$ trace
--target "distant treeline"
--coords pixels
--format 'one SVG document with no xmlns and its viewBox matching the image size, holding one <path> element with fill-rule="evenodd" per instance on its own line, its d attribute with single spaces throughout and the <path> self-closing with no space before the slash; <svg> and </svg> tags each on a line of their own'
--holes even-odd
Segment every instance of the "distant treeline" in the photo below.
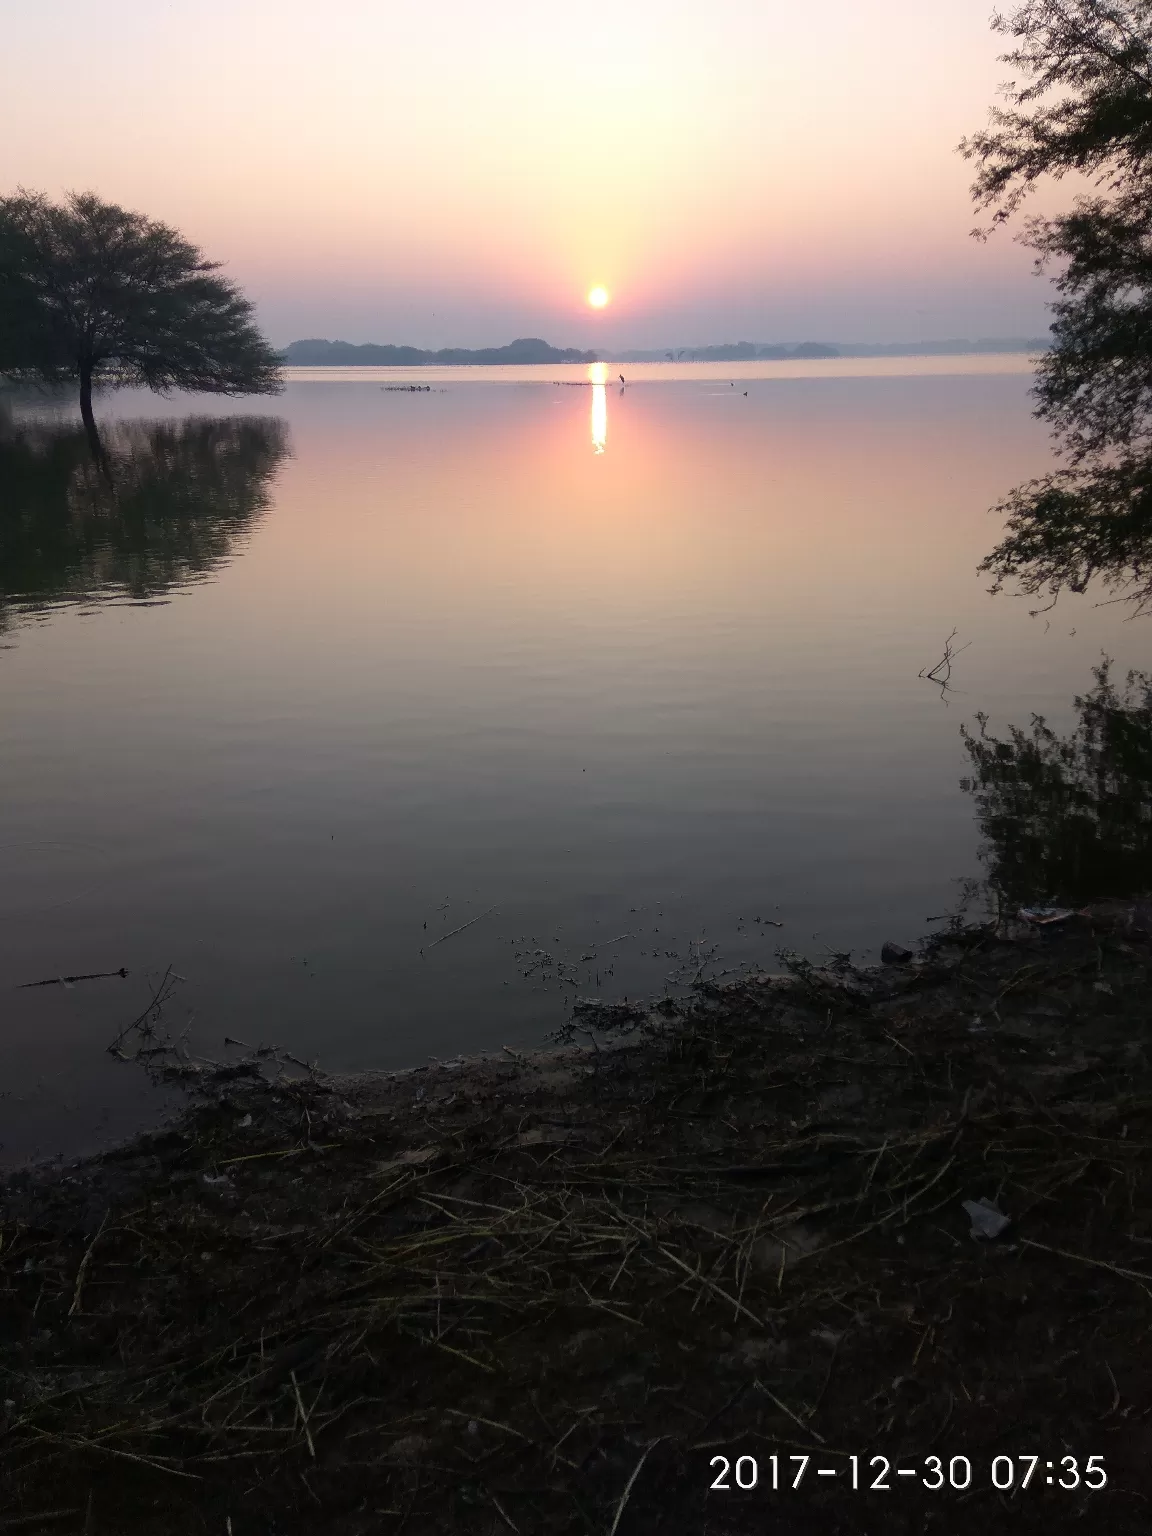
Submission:
<svg viewBox="0 0 1152 1536">
<path fill-rule="evenodd" d="M 839 356 L 955 355 L 973 353 L 1035 353 L 1049 350 L 1052 344 L 1051 335 L 1041 337 L 1019 338 L 981 338 L 976 340 L 958 339 L 896 343 L 842 343 L 838 345 Z"/>
<path fill-rule="evenodd" d="M 835 346 L 818 342 L 807 342 L 796 344 L 776 344 L 741 342 L 705 346 L 655 350 L 627 350 L 612 354 L 615 359 L 626 362 L 669 361 L 746 361 L 764 358 L 776 359 L 799 358 L 833 358 L 841 355 Z"/>
<path fill-rule="evenodd" d="M 558 349 L 537 338 L 520 338 L 503 347 L 476 349 L 450 348 L 430 351 L 411 346 L 383 344 L 354 344 L 324 339 L 297 340 L 289 344 L 281 355 L 285 364 L 299 366 L 381 366 L 472 365 L 583 363 L 596 361 L 599 354 L 575 349 Z"/>
<path fill-rule="evenodd" d="M 787 359 L 926 355 L 950 355 L 993 352 L 1008 353 L 1045 351 L 1052 345 L 1050 337 L 1038 338 L 993 338 L 884 343 L 845 343 L 803 342 L 799 344 L 740 342 L 709 346 L 619 351 L 611 355 L 624 362 L 678 361 L 747 361 L 761 359 Z"/>
</svg>

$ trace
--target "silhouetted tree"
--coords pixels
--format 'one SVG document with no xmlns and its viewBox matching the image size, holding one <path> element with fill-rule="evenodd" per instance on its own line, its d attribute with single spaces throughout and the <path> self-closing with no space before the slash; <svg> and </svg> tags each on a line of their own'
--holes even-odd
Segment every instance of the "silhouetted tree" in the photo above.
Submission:
<svg viewBox="0 0 1152 1536">
<path fill-rule="evenodd" d="M 0 418 L 0 628 L 4 627 L 5 611 L 33 612 L 61 602 L 115 598 L 148 599 L 205 577 L 229 558 L 268 502 L 272 478 L 288 452 L 286 426 L 279 418 L 237 417 L 115 423 L 105 429 L 102 451 L 112 471 L 108 477 L 91 458 L 85 431 L 39 424 L 18 425 Z"/>
<path fill-rule="evenodd" d="M 962 142 L 961 151 L 980 167 L 972 191 L 978 207 L 992 210 L 992 226 L 1011 218 L 1041 177 L 1088 176 L 1099 190 L 1076 199 L 1070 213 L 1026 219 L 1021 239 L 1037 252 L 1037 271 L 1056 267 L 1052 350 L 1040 359 L 1035 383 L 1036 415 L 1048 421 L 1068 466 L 1015 489 L 998 508 L 1007 515 L 1007 536 L 981 567 L 996 576 L 995 590 L 1011 575 L 1026 592 L 1081 590 L 1097 575 L 1114 588 L 1132 587 L 1142 604 L 1152 597 L 1152 193 L 1152 7 L 1144 0 L 1028 0 L 1010 16 L 994 18 L 993 28 L 1014 38 L 1019 46 L 1003 57 L 1024 79 L 1005 88 L 1008 107 L 993 109 L 988 129 Z"/>
<path fill-rule="evenodd" d="M 282 387 L 278 359 L 252 321 L 252 307 L 233 283 L 216 275 L 219 267 L 170 227 L 87 194 L 73 194 L 57 205 L 38 194 L 23 191 L 0 200 L 0 375 L 49 383 L 78 382 L 82 417 L 93 450 L 100 448 L 92 407 L 93 384 L 144 385 L 160 393 L 175 389 L 231 394 L 274 393 Z"/>
<path fill-rule="evenodd" d="M 1145 893 L 1152 885 L 1152 677 L 1131 671 L 1122 690 L 1114 686 L 1108 660 L 1094 670 L 1095 686 L 1089 694 L 1074 701 L 1080 717 L 1075 731 L 1059 737 L 1040 716 L 1033 715 L 1029 730 L 1011 727 L 1007 741 L 988 735 L 986 715 L 978 715 L 980 734 L 963 731 L 975 773 L 961 785 L 975 797 L 982 832 L 987 840 L 983 853 L 992 887 L 1010 901 L 1080 902 Z"/>
</svg>

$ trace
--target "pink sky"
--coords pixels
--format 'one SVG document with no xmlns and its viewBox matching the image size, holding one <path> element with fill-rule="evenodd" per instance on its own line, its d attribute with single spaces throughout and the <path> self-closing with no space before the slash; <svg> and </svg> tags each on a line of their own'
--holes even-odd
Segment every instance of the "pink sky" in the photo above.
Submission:
<svg viewBox="0 0 1152 1536">
<path fill-rule="evenodd" d="M 818 8 L 771 0 L 623 0 L 601 8 L 526 0 L 326 0 L 106 0 L 97 8 L 72 0 L 36 7 L 0 0 L 0 188 L 90 189 L 179 226 L 245 286 L 274 342 L 315 335 L 438 346 L 499 344 L 519 335 L 541 335 L 559 345 L 682 346 L 742 338 L 876 340 L 1043 333 L 1048 285 L 1031 277 L 1028 255 L 1002 234 L 984 247 L 971 240 L 970 168 L 954 151 L 958 138 L 982 125 L 1005 69 L 988 22 L 991 0 L 827 0 Z M 583 296 L 597 282 L 613 294 L 603 313 L 590 311 Z"/>
</svg>

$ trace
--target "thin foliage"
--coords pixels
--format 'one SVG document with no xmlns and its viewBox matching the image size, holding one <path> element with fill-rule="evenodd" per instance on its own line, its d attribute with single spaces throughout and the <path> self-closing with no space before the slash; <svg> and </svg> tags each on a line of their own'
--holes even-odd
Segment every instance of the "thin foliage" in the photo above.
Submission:
<svg viewBox="0 0 1152 1536">
<path fill-rule="evenodd" d="M 1067 213 L 1027 218 L 1019 238 L 1036 252 L 1036 271 L 1054 276 L 1052 348 L 1038 359 L 1034 390 L 1036 415 L 1049 423 L 1066 467 L 1016 488 L 997 509 L 1007 520 L 1006 536 L 980 568 L 995 575 L 994 591 L 1013 578 L 1024 593 L 1082 591 L 1094 580 L 1146 607 L 1152 547 L 1152 10 L 1141 0 L 1029 0 L 1009 16 L 996 16 L 993 29 L 1014 39 L 1017 47 L 1002 57 L 1020 76 L 1002 87 L 1008 106 L 992 110 L 987 129 L 964 140 L 959 149 L 978 166 L 972 193 L 978 207 L 992 212 L 992 226 L 974 231 L 981 238 L 1013 216 L 1042 182 L 1077 174 L 1095 184 L 1096 192 L 1076 198 Z"/>
<path fill-rule="evenodd" d="M 1094 671 L 1095 687 L 1074 702 L 1079 718 L 1074 731 L 1060 736 L 1041 715 L 1033 715 L 1029 729 L 1011 726 L 1006 739 L 989 734 L 987 715 L 978 715 L 979 733 L 962 730 L 974 771 L 961 785 L 975 798 L 991 885 L 1010 902 L 1046 901 L 1080 903 L 1115 894 L 1141 893 L 1152 885 L 1152 677 L 1132 671 L 1118 687 L 1106 658 Z"/>
</svg>

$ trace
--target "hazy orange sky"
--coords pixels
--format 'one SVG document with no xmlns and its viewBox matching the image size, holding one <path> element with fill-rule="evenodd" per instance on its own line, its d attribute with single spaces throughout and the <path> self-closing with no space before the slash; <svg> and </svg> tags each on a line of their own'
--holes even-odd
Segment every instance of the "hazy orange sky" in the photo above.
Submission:
<svg viewBox="0 0 1152 1536">
<path fill-rule="evenodd" d="M 959 138 L 982 125 L 1007 68 L 996 60 L 1004 42 L 989 30 L 990 0 L 831 0 L 807 8 L 782 0 L 620 0 L 604 7 L 528 0 L 172 0 L 0 1 L 0 188 L 87 189 L 180 226 L 248 290 L 274 343 L 308 335 L 438 345 L 488 345 L 537 334 L 559 345 L 668 346 L 735 340 L 885 340 L 1042 334 L 1048 285 L 1031 277 L 1028 255 L 1002 233 L 983 247 L 971 240 L 970 167 L 954 151 Z M 612 294 L 604 311 L 591 311 L 584 296 L 598 282 Z"/>
</svg>

